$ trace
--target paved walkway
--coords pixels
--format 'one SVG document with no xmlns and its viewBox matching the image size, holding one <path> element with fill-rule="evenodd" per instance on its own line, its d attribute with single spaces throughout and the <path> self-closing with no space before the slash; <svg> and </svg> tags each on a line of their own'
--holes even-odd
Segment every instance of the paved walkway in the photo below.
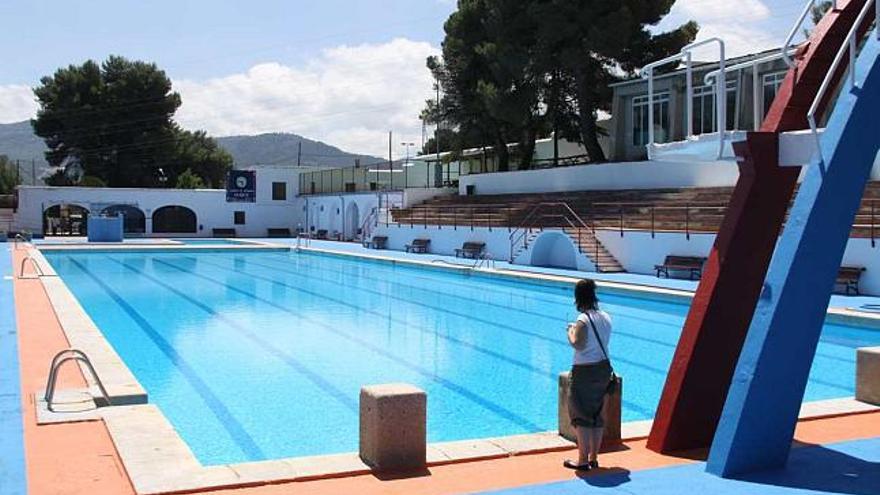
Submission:
<svg viewBox="0 0 880 495">
<path fill-rule="evenodd" d="M 624 470 L 614 473 L 555 483 L 522 487 L 507 490 L 490 492 L 494 495 L 571 495 L 584 493 L 585 489 L 598 488 L 605 494 L 650 495 L 678 495 L 686 487 L 688 492 L 718 495 L 793 495 L 827 493 L 876 495 L 880 492 L 880 437 L 825 445 L 799 448 L 793 450 L 786 469 L 770 470 L 733 479 L 723 479 L 706 473 L 704 463 L 635 472 Z"/>
<path fill-rule="evenodd" d="M 0 244 L 0 310 L 0 493 L 7 495 L 24 495 L 25 491 L 25 466 L 23 444 L 23 426 L 21 412 L 22 401 L 20 393 L 20 379 L 18 349 L 18 337 L 14 304 L 12 259 L 10 255 L 11 243 Z"/>
</svg>

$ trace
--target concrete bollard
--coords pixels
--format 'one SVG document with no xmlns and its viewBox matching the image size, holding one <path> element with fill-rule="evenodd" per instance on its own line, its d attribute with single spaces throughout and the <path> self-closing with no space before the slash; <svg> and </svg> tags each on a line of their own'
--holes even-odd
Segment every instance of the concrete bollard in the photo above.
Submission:
<svg viewBox="0 0 880 495">
<path fill-rule="evenodd" d="M 880 406 L 880 347 L 867 347 L 857 349 L 856 370 L 856 400 Z"/>
<path fill-rule="evenodd" d="M 361 389 L 360 398 L 359 455 L 365 463 L 377 470 L 402 470 L 426 467 L 426 393 L 418 388 L 407 384 L 368 385 Z"/>
<path fill-rule="evenodd" d="M 616 392 L 612 395 L 606 395 L 603 410 L 603 414 L 605 422 L 605 432 L 603 438 L 603 448 L 613 447 L 621 443 L 622 403 L 623 379 L 618 376 L 619 383 Z M 558 385 L 558 434 L 570 441 L 576 442 L 575 428 L 571 425 L 568 407 L 570 380 L 570 372 L 564 372 L 559 374 Z"/>
</svg>

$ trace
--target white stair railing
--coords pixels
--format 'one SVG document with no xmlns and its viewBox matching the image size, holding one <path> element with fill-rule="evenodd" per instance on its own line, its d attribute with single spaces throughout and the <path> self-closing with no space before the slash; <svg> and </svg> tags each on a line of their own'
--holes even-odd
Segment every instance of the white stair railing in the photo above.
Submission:
<svg viewBox="0 0 880 495">
<path fill-rule="evenodd" d="M 875 13 L 875 34 L 880 40 L 880 5 L 880 1 L 868 0 L 863 7 L 847 35 L 823 81 L 807 113 L 807 117 L 820 161 L 824 163 L 816 118 L 819 108 L 827 92 L 830 88 L 835 75 L 845 55 L 849 55 L 849 82 L 851 89 L 856 83 L 856 54 L 858 47 L 858 35 L 859 29 L 865 21 L 867 16 L 873 9 Z"/>
<path fill-rule="evenodd" d="M 719 68 L 717 72 L 723 76 L 716 78 L 715 89 L 715 98 L 719 144 L 718 159 L 723 158 L 726 122 L 726 88 L 725 43 L 720 38 L 715 37 L 692 43 L 683 47 L 679 53 L 651 63 L 643 67 L 639 72 L 640 76 L 648 81 L 648 147 L 655 145 L 654 120 L 654 75 L 654 69 L 674 62 L 679 63 L 684 59 L 686 67 L 686 114 L 687 138 L 693 137 L 693 73 L 692 54 L 695 49 L 711 44 L 717 44 L 719 49 Z"/>
</svg>

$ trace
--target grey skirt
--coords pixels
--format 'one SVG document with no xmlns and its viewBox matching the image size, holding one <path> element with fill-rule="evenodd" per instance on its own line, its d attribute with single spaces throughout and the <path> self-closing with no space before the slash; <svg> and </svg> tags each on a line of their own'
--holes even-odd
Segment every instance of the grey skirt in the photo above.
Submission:
<svg viewBox="0 0 880 495">
<path fill-rule="evenodd" d="M 604 401 L 612 370 L 609 362 L 605 360 L 595 364 L 577 365 L 572 366 L 569 395 L 569 414 L 572 425 L 576 427 L 599 428 L 604 426 L 604 421 L 602 413 Z"/>
</svg>

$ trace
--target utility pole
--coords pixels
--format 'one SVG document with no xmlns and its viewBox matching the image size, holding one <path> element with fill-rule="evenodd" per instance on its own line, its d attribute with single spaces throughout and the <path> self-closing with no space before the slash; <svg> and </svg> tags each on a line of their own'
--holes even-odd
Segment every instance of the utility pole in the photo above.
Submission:
<svg viewBox="0 0 880 495">
<path fill-rule="evenodd" d="M 32 184 L 30 184 L 36 186 L 36 182 L 35 163 L 35 159 L 32 159 Z"/>
<path fill-rule="evenodd" d="M 436 84 L 436 112 L 435 119 L 436 117 L 435 136 L 436 162 L 437 171 L 441 171 L 439 175 L 442 183 L 442 170 L 440 160 L 440 137 L 439 133 L 440 129 L 440 81 L 438 77 Z M 436 179 L 436 173 L 435 176 L 435 182 L 437 182 Z M 435 187 L 439 185 L 435 183 Z"/>
<path fill-rule="evenodd" d="M 16 167 L 17 173 L 16 178 L 16 182 L 21 183 L 21 177 L 20 162 L 17 158 L 16 161 Z"/>
<path fill-rule="evenodd" d="M 300 167 L 301 165 L 302 146 L 302 142 L 301 139 L 298 143 L 297 163 L 297 167 Z"/>
<path fill-rule="evenodd" d="M 388 156 L 389 160 L 389 172 L 388 170 L 389 176 L 390 188 L 393 189 L 393 176 L 394 178 L 393 169 L 393 160 L 392 149 L 393 131 L 389 131 L 389 135 L 388 148 L 389 152 Z"/>
</svg>

